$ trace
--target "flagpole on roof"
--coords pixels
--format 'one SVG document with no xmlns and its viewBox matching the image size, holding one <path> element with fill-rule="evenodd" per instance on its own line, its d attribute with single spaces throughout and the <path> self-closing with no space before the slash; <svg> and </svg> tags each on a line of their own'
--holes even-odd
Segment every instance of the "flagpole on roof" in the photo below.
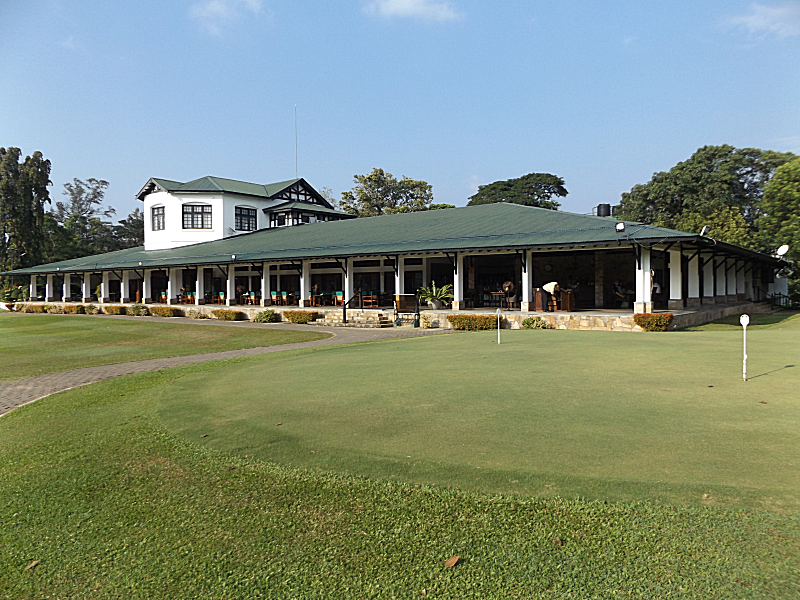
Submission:
<svg viewBox="0 0 800 600">
<path fill-rule="evenodd" d="M 294 110 L 295 132 L 295 151 L 296 173 L 296 180 L 298 177 L 298 148 L 297 125 L 297 106 L 295 103 Z"/>
</svg>

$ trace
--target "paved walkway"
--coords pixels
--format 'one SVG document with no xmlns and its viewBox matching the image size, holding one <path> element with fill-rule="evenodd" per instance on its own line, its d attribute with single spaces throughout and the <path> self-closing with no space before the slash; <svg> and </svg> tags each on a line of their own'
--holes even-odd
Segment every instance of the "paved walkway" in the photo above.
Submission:
<svg viewBox="0 0 800 600">
<path fill-rule="evenodd" d="M 233 323 L 199 320 L 188 322 L 201 326 L 252 327 L 323 332 L 332 334 L 331 337 L 314 341 L 183 356 L 147 360 L 91 367 L 53 373 L 0 383 L 0 416 L 24 405 L 58 392 L 116 377 L 166 368 L 231 358 L 251 356 L 280 351 L 333 345 L 440 334 L 450 331 L 442 329 L 387 328 L 383 329 L 328 327 L 281 324 L 254 324 L 245 322 Z M 94 316 L 89 318 L 114 318 L 125 319 L 126 317 Z M 174 318 L 162 320 L 174 322 Z M 181 323 L 188 321 L 181 319 Z"/>
</svg>

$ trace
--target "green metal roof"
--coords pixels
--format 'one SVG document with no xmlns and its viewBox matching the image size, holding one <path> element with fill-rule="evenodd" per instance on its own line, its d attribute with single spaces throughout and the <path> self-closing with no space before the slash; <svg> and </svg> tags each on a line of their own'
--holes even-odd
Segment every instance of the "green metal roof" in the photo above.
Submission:
<svg viewBox="0 0 800 600">
<path fill-rule="evenodd" d="M 164 189 L 170 192 L 201 193 L 228 193 L 252 196 L 269 199 L 303 179 L 294 179 L 280 182 L 265 184 L 258 184 L 211 176 L 205 176 L 185 183 L 161 178 L 151 178 L 137 195 L 140 200 L 148 193 L 152 191 L 151 182 L 155 182 Z"/>
<path fill-rule="evenodd" d="M 293 201 L 288 201 L 281 204 L 276 205 L 263 209 L 265 213 L 268 212 L 297 209 L 296 210 L 321 214 L 330 214 L 338 216 L 341 218 L 356 218 L 356 216 L 319 205 L 313 204 L 307 202 Z"/>
<path fill-rule="evenodd" d="M 590 216 L 507 203 L 499 203 L 459 208 L 334 221 L 263 230 L 224 239 L 170 249 L 146 251 L 141 247 L 12 271 L 13 274 L 27 274 L 219 264 L 441 252 L 526 249 L 571 248 L 686 242 L 775 264 L 779 262 L 769 256 L 685 232 L 627 221 L 625 233 L 616 233 L 616 219 Z"/>
</svg>

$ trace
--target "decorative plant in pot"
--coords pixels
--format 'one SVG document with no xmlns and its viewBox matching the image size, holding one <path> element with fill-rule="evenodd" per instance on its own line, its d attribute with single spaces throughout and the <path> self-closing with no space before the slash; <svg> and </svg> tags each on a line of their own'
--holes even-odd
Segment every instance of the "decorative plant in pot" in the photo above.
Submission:
<svg viewBox="0 0 800 600">
<path fill-rule="evenodd" d="M 427 302 L 429 308 L 436 309 L 440 309 L 442 306 L 442 302 L 454 297 L 451 291 L 453 287 L 450 283 L 440 287 L 435 286 L 435 281 L 431 281 L 430 287 L 421 287 L 418 292 L 420 301 L 423 302 Z"/>
</svg>

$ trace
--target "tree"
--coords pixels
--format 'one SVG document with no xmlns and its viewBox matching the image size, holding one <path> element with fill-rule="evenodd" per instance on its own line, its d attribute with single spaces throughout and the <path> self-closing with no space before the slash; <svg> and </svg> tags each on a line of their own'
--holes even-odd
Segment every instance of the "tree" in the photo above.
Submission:
<svg viewBox="0 0 800 600">
<path fill-rule="evenodd" d="M 43 158 L 41 152 L 35 152 L 20 162 L 21 152 L 19 148 L 0 148 L 0 271 L 29 267 L 41 263 L 43 255 L 43 246 L 44 204 L 50 202 L 48 187 L 51 183 L 49 178 L 51 167 L 50 161 Z"/>
<path fill-rule="evenodd" d="M 531 173 L 521 177 L 479 186 L 477 193 L 470 197 L 468 205 L 477 205 L 503 202 L 507 202 L 556 210 L 560 207 L 560 203 L 553 199 L 553 197 L 566 197 L 568 193 L 564 186 L 563 178 L 547 173 Z"/>
<path fill-rule="evenodd" d="M 424 181 L 414 180 L 404 176 L 401 180 L 397 180 L 393 175 L 375 167 L 369 175 L 355 175 L 353 180 L 356 184 L 351 191 L 342 192 L 342 199 L 339 203 L 340 208 L 345 212 L 360 217 L 366 217 L 399 213 L 424 211 L 429 209 L 433 199 L 432 186 Z"/>
<path fill-rule="evenodd" d="M 761 207 L 763 213 L 758 222 L 759 232 L 763 246 L 773 251 L 784 244 L 788 244 L 789 250 L 785 257 L 794 263 L 787 274 L 790 280 L 790 294 L 797 299 L 800 295 L 800 263 L 800 157 L 777 168 L 765 191 Z"/>
<path fill-rule="evenodd" d="M 738 214 L 746 225 L 749 235 L 744 242 L 744 246 L 755 247 L 759 244 L 754 235 L 761 212 L 761 202 L 765 187 L 779 166 L 794 158 L 793 154 L 748 148 L 738 149 L 729 145 L 705 146 L 699 149 L 686 161 L 679 163 L 668 172 L 655 173 L 649 183 L 635 185 L 630 192 L 623 193 L 621 202 L 615 211 L 615 217 L 677 229 L 692 224 L 690 231 L 698 232 L 702 226 L 726 215 Z M 733 243 L 743 243 L 739 232 L 734 228 L 723 234 L 718 233 L 719 239 Z"/>
<path fill-rule="evenodd" d="M 119 221 L 118 225 L 114 226 L 114 234 L 120 249 L 135 247 L 144 245 L 144 214 L 138 207 L 125 218 Z"/>
<path fill-rule="evenodd" d="M 65 183 L 63 193 L 68 199 L 68 203 L 56 202 L 55 207 L 52 212 L 56 220 L 61 223 L 65 223 L 71 218 L 77 217 L 85 220 L 103 217 L 109 218 L 116 214 L 116 210 L 110 207 L 103 209 L 102 204 L 106 190 L 109 184 L 107 181 L 90 178 L 84 182 L 74 177 L 73 183 Z"/>
</svg>

